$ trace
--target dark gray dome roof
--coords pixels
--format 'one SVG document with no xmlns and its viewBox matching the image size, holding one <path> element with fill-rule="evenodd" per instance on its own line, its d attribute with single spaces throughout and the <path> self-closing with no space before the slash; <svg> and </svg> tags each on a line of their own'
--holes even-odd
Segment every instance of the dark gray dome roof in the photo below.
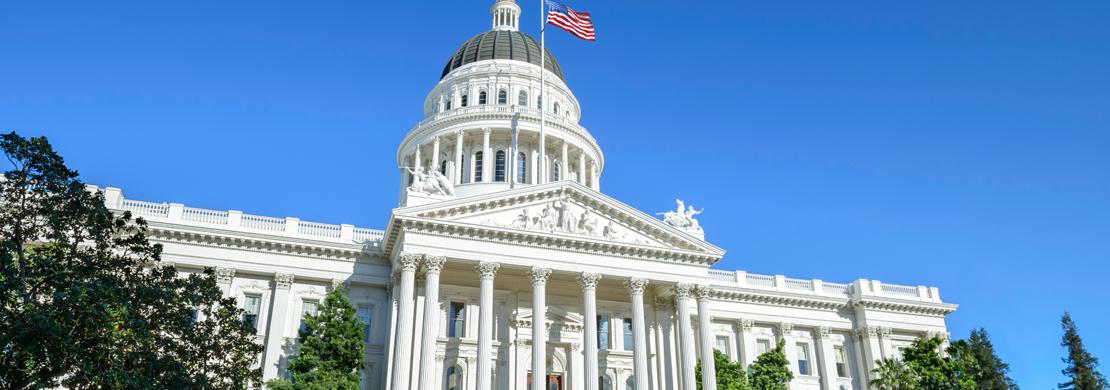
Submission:
<svg viewBox="0 0 1110 390">
<path fill-rule="evenodd" d="M 540 66 L 540 44 L 531 37 L 518 31 L 499 30 L 481 33 L 463 43 L 451 57 L 442 72 L 441 79 L 453 70 L 474 62 L 495 59 L 506 59 L 526 62 Z M 544 67 L 565 81 L 561 68 L 552 55 L 547 51 Z"/>
</svg>

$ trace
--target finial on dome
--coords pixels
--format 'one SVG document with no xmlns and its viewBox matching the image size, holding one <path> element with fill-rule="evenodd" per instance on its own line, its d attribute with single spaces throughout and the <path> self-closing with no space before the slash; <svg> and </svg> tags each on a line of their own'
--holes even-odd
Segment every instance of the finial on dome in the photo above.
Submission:
<svg viewBox="0 0 1110 390">
<path fill-rule="evenodd" d="M 515 0 L 496 0 L 491 7 L 492 22 L 492 30 L 519 31 L 518 23 L 519 24 L 520 7 L 516 4 Z"/>
</svg>

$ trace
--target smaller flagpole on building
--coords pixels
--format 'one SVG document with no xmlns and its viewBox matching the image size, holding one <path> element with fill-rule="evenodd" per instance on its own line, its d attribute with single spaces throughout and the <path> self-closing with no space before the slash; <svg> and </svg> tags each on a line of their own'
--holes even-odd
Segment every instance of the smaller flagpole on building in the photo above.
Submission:
<svg viewBox="0 0 1110 390">
<path fill-rule="evenodd" d="M 540 183 L 547 182 L 549 172 L 546 155 L 545 136 L 545 110 L 542 103 L 545 96 L 545 90 L 546 86 L 545 77 L 545 62 L 546 56 L 545 41 L 544 37 L 546 21 L 545 8 L 545 0 L 539 0 L 540 7 L 539 11 L 541 18 L 541 50 L 540 54 L 541 58 L 541 87 L 540 94 L 538 98 L 538 107 L 541 112 L 540 119 L 540 135 L 539 146 L 540 152 L 539 175 L 537 175 Z"/>
</svg>

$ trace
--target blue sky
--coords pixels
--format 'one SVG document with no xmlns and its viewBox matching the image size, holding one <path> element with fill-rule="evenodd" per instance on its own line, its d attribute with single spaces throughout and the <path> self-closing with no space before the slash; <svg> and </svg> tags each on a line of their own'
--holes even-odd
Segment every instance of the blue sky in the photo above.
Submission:
<svg viewBox="0 0 1110 390">
<path fill-rule="evenodd" d="M 965 337 L 971 327 L 986 327 L 1023 388 L 1047 389 L 1062 380 L 1059 316 L 1070 309 L 1092 353 L 1110 363 L 1110 307 L 1107 303 L 1110 244 L 1110 3 L 1103 1 L 990 1 L 890 2 L 746 1 L 650 2 L 582 0 L 568 5 L 594 14 L 599 42 L 587 43 L 555 30 L 547 38 L 583 108 L 583 120 L 607 153 L 603 191 L 647 212 L 666 210 L 677 196 L 706 210 L 701 219 L 709 240 L 729 251 L 719 268 L 843 282 L 863 277 L 892 283 L 938 285 L 945 300 L 962 305 L 948 320 L 953 337 Z M 439 2 L 290 1 L 0 1 L 0 130 L 47 136 L 90 183 L 122 187 L 127 197 L 379 228 L 396 202 L 397 171 L 392 160 L 399 140 L 421 117 L 421 104 L 456 45 L 489 27 L 488 0 Z M 533 34 L 538 28 L 537 3 L 525 3 L 522 27 Z"/>
</svg>

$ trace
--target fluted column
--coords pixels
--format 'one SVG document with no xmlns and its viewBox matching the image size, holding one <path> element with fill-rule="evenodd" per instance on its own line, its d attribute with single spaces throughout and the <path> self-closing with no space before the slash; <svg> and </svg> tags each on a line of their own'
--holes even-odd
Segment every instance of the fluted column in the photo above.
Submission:
<svg viewBox="0 0 1110 390">
<path fill-rule="evenodd" d="M 285 333 L 286 318 L 289 304 L 289 293 L 294 277 L 291 273 L 277 273 L 274 277 L 275 288 L 273 298 L 273 303 L 266 336 L 263 375 L 264 380 L 272 379 L 278 377 L 279 360 L 282 350 Z"/>
<path fill-rule="evenodd" d="M 562 143 L 559 177 L 560 180 L 569 180 L 568 175 L 569 170 L 568 147 L 568 142 L 564 139 Z"/>
<path fill-rule="evenodd" d="M 400 287 L 398 293 L 398 314 L 396 323 L 395 338 L 393 342 L 397 345 L 394 347 L 392 382 L 390 389 L 395 390 L 407 390 L 409 386 L 409 378 L 411 377 L 410 360 L 412 349 L 414 305 L 414 295 L 415 273 L 421 256 L 413 254 L 401 254 L 397 265 L 400 272 Z"/>
<path fill-rule="evenodd" d="M 694 352 L 694 343 L 689 308 L 690 299 L 693 287 L 692 285 L 680 283 L 675 286 L 674 289 L 679 328 L 680 343 L 679 348 L 682 367 L 681 381 L 682 385 L 682 390 L 696 390 L 695 373 L 696 358 Z"/>
<path fill-rule="evenodd" d="M 631 296 L 634 364 L 634 373 L 636 388 L 641 389 L 649 388 L 648 375 L 646 330 L 645 328 L 643 295 L 647 280 L 634 278 L 629 278 L 624 284 L 629 291 Z"/>
<path fill-rule="evenodd" d="M 477 390 L 489 390 L 493 388 L 492 365 L 493 307 L 493 282 L 500 265 L 496 263 L 481 262 L 476 266 L 476 270 L 480 276 L 479 309 L 478 351 L 477 374 Z"/>
<path fill-rule="evenodd" d="M 483 131 L 483 169 L 481 175 L 483 182 L 493 182 L 492 174 L 492 158 L 490 146 L 490 139 L 491 129 L 485 128 Z"/>
<path fill-rule="evenodd" d="M 712 294 L 712 290 L 707 286 L 702 285 L 695 289 L 699 322 L 700 343 L 702 370 L 702 390 L 716 390 L 715 366 L 713 338 L 711 327 L 712 318 L 708 307 Z"/>
<path fill-rule="evenodd" d="M 577 178 L 575 179 L 584 186 L 586 185 L 585 160 L 585 156 L 584 151 L 580 151 L 577 162 L 578 162 Z"/>
<path fill-rule="evenodd" d="M 456 132 L 456 138 L 454 154 L 454 166 L 452 170 L 452 179 L 454 184 L 457 185 L 462 183 L 463 171 L 463 162 L 462 164 L 463 154 L 462 152 L 464 140 L 464 132 L 460 130 Z"/>
<path fill-rule="evenodd" d="M 532 389 L 546 389 L 546 340 L 547 336 L 546 327 L 546 310 L 545 291 L 546 283 L 551 273 L 550 269 L 534 267 L 528 271 L 528 275 L 532 282 L 533 290 L 532 342 Z"/>
<path fill-rule="evenodd" d="M 600 191 L 598 171 L 597 162 L 595 159 L 591 167 L 591 185 L 590 187 L 596 191 Z"/>
<path fill-rule="evenodd" d="M 584 356 L 585 390 L 597 390 L 598 380 L 598 351 L 597 328 L 596 297 L 596 287 L 602 276 L 598 274 L 583 272 L 577 278 L 583 289 L 584 335 Z"/>
<path fill-rule="evenodd" d="M 438 337 L 439 315 L 440 311 L 439 302 L 439 285 L 440 273 L 447 259 L 442 256 L 426 256 L 424 261 L 425 281 L 424 317 L 421 344 L 420 367 L 420 389 L 427 389 L 436 388 L 437 371 L 435 367 L 435 353 Z"/>
</svg>

